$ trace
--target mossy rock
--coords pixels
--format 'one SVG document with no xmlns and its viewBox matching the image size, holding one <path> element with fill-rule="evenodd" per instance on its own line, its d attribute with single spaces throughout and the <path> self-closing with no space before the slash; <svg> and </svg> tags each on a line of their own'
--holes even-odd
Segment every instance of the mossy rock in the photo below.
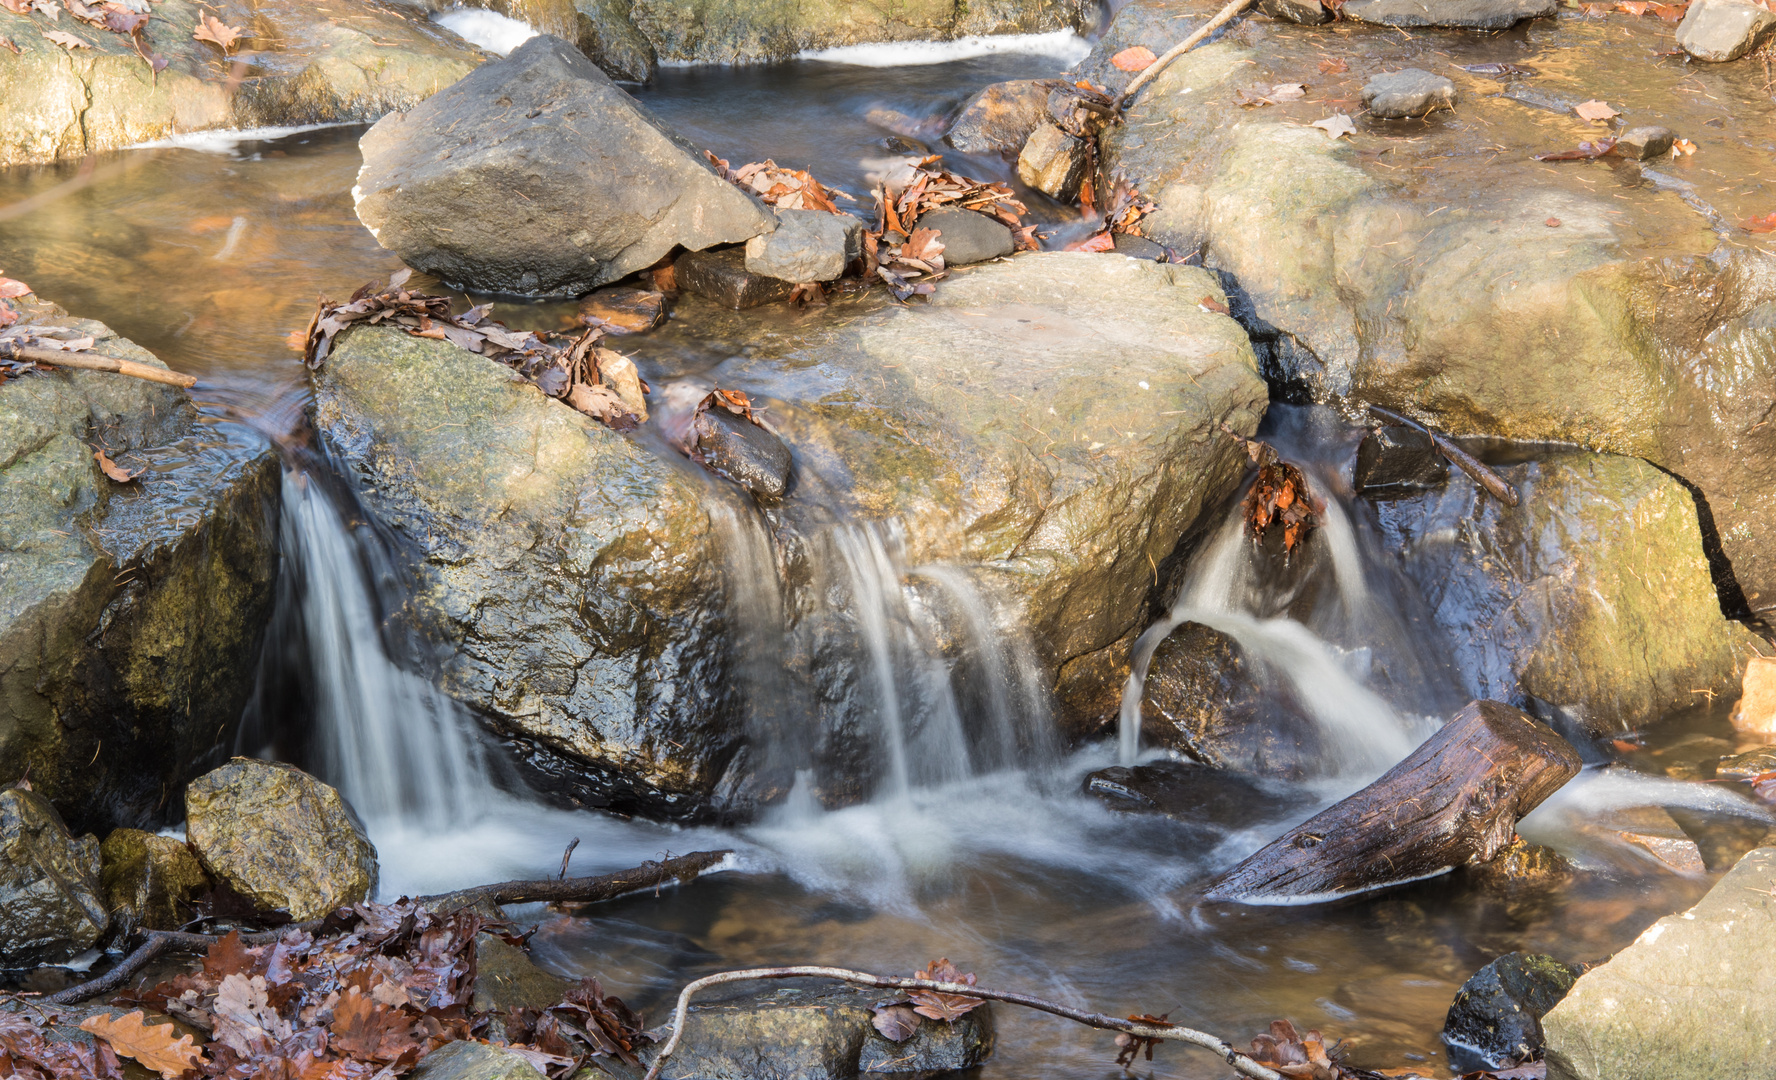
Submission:
<svg viewBox="0 0 1776 1080">
<path fill-rule="evenodd" d="M 102 862 L 101 881 L 105 903 L 117 928 L 127 931 L 138 927 L 153 930 L 176 930 L 188 920 L 188 905 L 212 885 L 210 878 L 184 841 L 134 829 L 117 829 L 107 836 L 99 848 Z"/>
</svg>

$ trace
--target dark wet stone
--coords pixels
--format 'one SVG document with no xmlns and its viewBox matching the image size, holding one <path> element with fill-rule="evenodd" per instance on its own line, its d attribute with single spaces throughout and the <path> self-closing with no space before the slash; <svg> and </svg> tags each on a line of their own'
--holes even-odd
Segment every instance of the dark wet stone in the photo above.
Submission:
<svg viewBox="0 0 1776 1080">
<path fill-rule="evenodd" d="M 94 946 L 110 922 L 101 896 L 99 843 L 92 835 L 74 838 L 53 806 L 39 794 L 16 787 L 0 791 L 0 966 L 19 967 L 65 961 Z"/>
<path fill-rule="evenodd" d="M 1222 828 L 1242 828 L 1275 819 L 1294 805 L 1304 805 L 1308 798 L 1297 791 L 1285 791 L 1258 782 L 1249 776 L 1218 770 L 1195 762 L 1159 762 L 1132 767 L 1112 766 L 1087 775 L 1082 788 L 1112 808 L 1134 812 L 1156 812 L 1190 825 L 1207 825 Z"/>
<path fill-rule="evenodd" d="M 786 491 L 792 466 L 792 455 L 788 448 L 776 435 L 759 425 L 719 407 L 713 407 L 697 417 L 697 451 L 711 469 L 741 485 L 754 494 L 767 499 L 780 499 Z"/>
<path fill-rule="evenodd" d="M 1200 623 L 1186 622 L 1174 630 L 1156 649 L 1149 668 L 1142 701 L 1142 735 L 1149 744 L 1172 748 L 1212 768 L 1294 779 L 1310 774 L 1321 749 L 1316 727 L 1277 694 L 1264 690 L 1259 674 L 1232 638 Z"/>
<path fill-rule="evenodd" d="M 1025 144 L 1018 159 L 1018 176 L 1024 183 L 1064 203 L 1071 203 L 1076 199 L 1089 165 L 1090 154 L 1087 142 L 1066 133 L 1050 122 L 1036 127 Z"/>
<path fill-rule="evenodd" d="M 1351 0 L 1340 9 L 1343 15 L 1356 21 L 1406 27 L 1446 27 L 1491 30 L 1507 29 L 1526 19 L 1553 16 L 1558 9 L 1558 0 L 1438 0 L 1434 3 L 1425 3 L 1420 0 Z"/>
<path fill-rule="evenodd" d="M 1316 25 L 1330 20 L 1333 15 L 1317 0 L 1259 0 L 1257 6 L 1260 11 L 1272 17 L 1304 25 Z"/>
<path fill-rule="evenodd" d="M 1661 158 L 1668 154 L 1677 136 L 1670 128 L 1659 126 L 1639 126 L 1627 130 L 1618 137 L 1615 152 L 1630 158 L 1643 161 Z"/>
<path fill-rule="evenodd" d="M 578 314 L 583 321 L 598 319 L 605 323 L 608 331 L 616 333 L 642 333 L 658 325 L 664 317 L 664 298 L 661 292 L 627 287 L 612 287 L 599 290 L 581 299 L 579 303 Z"/>
<path fill-rule="evenodd" d="M 335 789 L 287 763 L 238 758 L 190 783 L 185 798 L 190 844 L 209 873 L 264 911 L 286 911 L 295 922 L 321 917 L 338 907 L 355 903 L 374 895 L 377 873 L 376 853 L 358 817 Z"/>
<path fill-rule="evenodd" d="M 1115 233 L 1113 236 L 1114 252 L 1128 256 L 1160 262 L 1168 261 L 1171 254 L 1167 247 L 1148 238 L 1124 233 Z"/>
<path fill-rule="evenodd" d="M 1540 1019 L 1569 992 L 1580 970 L 1549 956 L 1512 952 L 1482 967 L 1463 984 L 1448 1012 L 1443 1038 L 1450 1050 L 1451 1065 L 1459 1069 L 1504 1068 L 1539 1057 L 1543 1047 Z"/>
<path fill-rule="evenodd" d="M 1455 84 L 1449 79 L 1415 67 L 1373 76 L 1364 86 L 1361 93 L 1361 102 L 1373 115 L 1384 118 L 1419 117 L 1435 110 L 1453 108 L 1457 98 Z"/>
<path fill-rule="evenodd" d="M 1014 244 L 1011 229 L 995 219 L 971 210 L 950 208 L 928 212 L 917 220 L 916 227 L 940 230 L 939 240 L 945 245 L 943 255 L 946 265 L 961 265 L 980 262 L 1013 254 Z"/>
<path fill-rule="evenodd" d="M 903 1042 L 891 1042 L 873 1028 L 871 1006 L 900 999 L 893 991 L 863 990 L 841 985 L 780 987 L 768 985 L 735 990 L 725 995 L 716 990 L 690 1007 L 683 1041 L 675 1052 L 668 1070 L 671 1075 L 711 1080 L 852 1080 L 860 1073 L 927 1075 L 977 1066 L 991 1055 L 995 1039 L 990 1004 L 971 1010 L 953 1024 L 921 1018 L 913 1035 Z M 643 1061 L 650 1060 L 657 1047 L 642 1051 Z"/>
<path fill-rule="evenodd" d="M 1716 779 L 1749 780 L 1768 772 L 1776 771 L 1776 746 L 1762 746 L 1742 753 L 1721 758 L 1715 770 Z"/>
<path fill-rule="evenodd" d="M 545 971 L 535 963 L 525 949 L 512 945 L 490 934 L 482 933 L 476 941 L 476 980 L 471 1006 L 476 1012 L 487 1012 L 498 1029 L 491 1036 L 503 1039 L 505 1018 L 510 1010 L 522 1008 L 541 1011 L 563 1000 L 567 992 L 578 985 L 577 981 Z"/>
<path fill-rule="evenodd" d="M 651 265 L 677 247 L 698 250 L 725 243 L 740 243 L 776 227 L 767 206 L 717 175 L 701 153 L 668 130 L 568 42 L 546 35 L 531 39 L 502 60 L 492 61 L 408 111 L 383 117 L 360 141 L 365 163 L 359 172 L 357 214 L 382 244 L 410 265 L 458 287 L 535 296 L 575 296 Z"/>
<path fill-rule="evenodd" d="M 779 209 L 774 212 L 778 223 L 775 231 L 750 239 L 745 246 L 744 266 L 749 273 L 797 283 L 833 280 L 843 275 L 848 267 L 862 256 L 864 223 L 850 214 L 835 214 L 820 210 Z"/>
<path fill-rule="evenodd" d="M 1047 106 L 1048 95 L 1057 85 L 1056 80 L 1015 80 L 992 84 L 984 88 L 965 106 L 945 137 L 945 142 L 965 153 L 982 154 L 989 153 L 1012 154 L 1018 153 L 1036 127 L 1049 121 Z"/>
<path fill-rule="evenodd" d="M 1448 465 L 1429 436 L 1417 429 L 1399 425 L 1391 425 L 1370 431 L 1360 443 L 1353 475 L 1353 485 L 1359 493 L 1372 494 L 1421 490 L 1441 486 L 1448 478 Z"/>
<path fill-rule="evenodd" d="M 212 886 L 210 879 L 184 841 L 133 829 L 117 829 L 107 836 L 100 848 L 102 865 L 101 880 L 105 903 L 117 928 L 124 933 L 137 928 L 169 930 L 178 928 L 190 918 L 187 905 Z"/>
<path fill-rule="evenodd" d="M 1489 861 L 1464 868 L 1464 877 L 1481 887 L 1508 897 L 1557 889 L 1569 881 L 1573 872 L 1572 864 L 1555 850 L 1541 845 L 1531 844 L 1518 837 Z"/>
<path fill-rule="evenodd" d="M 1677 30 L 1676 40 L 1679 46 L 1692 57 L 1709 62 L 1730 62 L 1747 54 L 1776 32 L 1776 14 L 1759 5 L 1740 0 L 1694 0 Z"/>
<path fill-rule="evenodd" d="M 738 247 L 721 250 L 689 253 L 677 259 L 674 264 L 677 285 L 682 290 L 705 296 L 721 306 L 737 310 L 785 300 L 793 293 L 794 283 L 747 270 L 745 252 Z"/>
</svg>

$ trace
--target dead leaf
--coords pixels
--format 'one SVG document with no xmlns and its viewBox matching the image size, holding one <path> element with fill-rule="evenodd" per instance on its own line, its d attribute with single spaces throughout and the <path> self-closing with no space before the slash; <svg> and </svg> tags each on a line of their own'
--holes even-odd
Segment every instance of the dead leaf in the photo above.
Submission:
<svg viewBox="0 0 1776 1080">
<path fill-rule="evenodd" d="M 1740 224 L 1741 230 L 1751 233 L 1762 234 L 1776 232 L 1776 212 L 1760 217 L 1753 217 Z"/>
<path fill-rule="evenodd" d="M 1579 117 L 1588 121 L 1597 122 L 1606 121 L 1621 114 L 1603 102 L 1596 100 L 1590 100 L 1574 106 L 1573 110 Z"/>
<path fill-rule="evenodd" d="M 41 36 L 67 50 L 71 51 L 77 48 L 90 48 L 91 44 L 75 35 L 61 31 L 41 31 Z"/>
<path fill-rule="evenodd" d="M 250 1055 L 272 1043 L 280 1042 L 294 1033 L 290 1025 L 268 1002 L 266 978 L 257 974 L 249 978 L 237 973 L 223 979 L 210 1009 L 215 1019 L 214 1037 L 244 1056 Z"/>
<path fill-rule="evenodd" d="M 115 1019 L 107 1015 L 94 1015 L 83 1021 L 79 1027 L 101 1038 L 120 1056 L 133 1058 L 144 1067 L 158 1072 L 166 1080 L 176 1080 L 187 1071 L 201 1067 L 206 1061 L 190 1034 L 173 1038 L 178 1033 L 172 1024 L 149 1026 L 144 1021 L 144 1011 L 137 1010 Z"/>
<path fill-rule="evenodd" d="M 950 1023 L 983 1004 L 981 999 L 930 990 L 908 991 L 908 997 L 914 1004 L 914 1011 L 920 1015 Z M 971 973 L 961 973 L 946 957 L 929 963 L 926 968 L 913 974 L 913 978 L 937 982 L 967 985 L 975 985 L 975 976 Z"/>
<path fill-rule="evenodd" d="M 31 287 L 21 281 L 0 276 L 0 299 L 9 299 L 23 296 L 32 292 Z"/>
<path fill-rule="evenodd" d="M 900 249 L 900 258 L 917 260 L 929 263 L 937 259 L 943 252 L 946 246 L 938 239 L 942 230 L 916 227 Z"/>
<path fill-rule="evenodd" d="M 1644 16 L 1649 6 L 1648 0 L 1622 0 L 1615 6 L 1618 10 L 1636 17 Z"/>
<path fill-rule="evenodd" d="M 1688 12 L 1689 3 L 1675 4 L 1666 4 L 1654 2 L 1648 5 L 1648 10 L 1664 22 L 1680 22 Z"/>
<path fill-rule="evenodd" d="M 1156 56 L 1148 47 L 1137 45 L 1125 49 L 1115 54 L 1111 59 L 1111 63 L 1120 70 L 1128 72 L 1141 72 L 1158 60 Z"/>
<path fill-rule="evenodd" d="M 1328 57 L 1320 61 L 1318 66 L 1322 74 L 1340 74 L 1348 71 L 1348 62 L 1342 58 Z"/>
<path fill-rule="evenodd" d="M 1355 134 L 1357 129 L 1349 116 L 1342 113 L 1336 113 L 1321 120 L 1315 121 L 1310 125 L 1325 130 L 1332 139 Z"/>
<path fill-rule="evenodd" d="M 1272 101 L 1277 102 L 1302 99 L 1305 95 L 1305 85 L 1300 83 L 1273 84 L 1269 96 Z"/>
<path fill-rule="evenodd" d="M 219 19 L 207 13 L 200 13 L 200 17 L 192 35 L 195 40 L 210 42 L 220 47 L 225 55 L 232 50 L 242 33 L 239 29 L 229 27 Z"/>
<path fill-rule="evenodd" d="M 1205 295 L 1199 301 L 1199 306 L 1205 310 L 1212 313 L 1226 315 L 1230 313 L 1229 307 L 1211 295 Z"/>
<path fill-rule="evenodd" d="M 1128 1071 L 1144 1049 L 1146 1060 L 1152 1061 L 1154 1051 L 1161 1039 L 1122 1033 L 1116 1037 L 1115 1043 L 1120 1048 L 1115 1062 Z M 1156 1016 L 1149 1014 L 1134 1014 L 1129 1016 L 1129 1020 L 1138 1023 L 1157 1025 L 1169 1025 L 1169 1013 Z"/>
<path fill-rule="evenodd" d="M 1559 228 L 1563 223 L 1556 217 L 1551 216 L 1545 220 L 1545 225 L 1551 228 Z"/>
<path fill-rule="evenodd" d="M 1674 158 L 1692 155 L 1696 152 L 1697 147 L 1693 142 L 1687 139 L 1680 138 L 1673 141 L 1671 152 Z"/>
<path fill-rule="evenodd" d="M 913 1036 L 922 1021 L 920 1015 L 908 1004 L 902 1002 L 874 1007 L 872 1023 L 876 1030 L 891 1041 L 899 1043 Z"/>
<path fill-rule="evenodd" d="M 95 448 L 94 453 L 95 458 L 102 471 L 112 480 L 119 483 L 128 483 L 136 479 L 140 474 L 140 470 L 132 471 L 123 468 L 110 459 L 103 449 Z"/>
<path fill-rule="evenodd" d="M 1072 251 L 1097 252 L 1101 253 L 1114 251 L 1114 236 L 1106 230 L 1095 234 L 1082 241 L 1078 241 L 1068 245 L 1065 250 Z"/>
<path fill-rule="evenodd" d="M 22 49 L 14 42 L 11 39 L 4 36 L 0 36 L 0 48 L 4 48 L 17 55 L 22 53 Z"/>
<path fill-rule="evenodd" d="M 134 36 L 149 20 L 149 15 L 133 11 L 116 3 L 107 3 L 103 5 L 101 23 L 105 28 L 117 33 Z"/>
</svg>

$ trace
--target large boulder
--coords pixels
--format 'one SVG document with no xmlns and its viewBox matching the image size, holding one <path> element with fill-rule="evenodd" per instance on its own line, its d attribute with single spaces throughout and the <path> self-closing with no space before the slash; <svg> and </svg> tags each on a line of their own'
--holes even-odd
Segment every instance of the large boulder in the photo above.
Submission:
<svg viewBox="0 0 1776 1080">
<path fill-rule="evenodd" d="M 1633 729 L 1696 701 L 1697 690 L 1727 692 L 1737 686 L 1751 636 L 1723 617 L 1705 559 L 1693 496 L 1670 476 L 1638 459 L 1553 450 L 1540 459 L 1501 470 L 1521 498 L 1516 508 L 1479 494 L 1467 476 L 1456 474 L 1444 489 L 1381 502 L 1376 508 L 1390 546 L 1405 553 L 1403 569 L 1423 590 L 1436 622 L 1451 641 L 1468 693 L 1518 704 L 1551 719 L 1560 718 L 1595 736 Z"/>
<path fill-rule="evenodd" d="M 409 264 L 461 288 L 531 295 L 581 294 L 653 264 L 678 246 L 693 250 L 746 240 L 776 228 L 770 208 L 718 175 L 699 151 L 666 129 L 574 47 L 556 36 L 537 36 L 410 110 L 385 116 L 361 140 L 364 162 L 355 191 L 358 216 L 382 244 Z"/>
<path fill-rule="evenodd" d="M 893 993 L 829 984 L 780 986 L 712 991 L 692 1005 L 686 1017 L 683 1039 L 666 1068 L 672 1075 L 720 1080 L 748 1080 L 766 1076 L 782 1080 L 852 1080 L 860 1074 L 928 1074 L 972 1068 L 989 1058 L 995 1045 L 990 1004 L 983 1004 L 950 1023 L 910 1015 L 917 1026 L 905 1041 L 890 1041 L 874 1027 L 873 1005 L 893 999 Z M 658 1044 L 641 1052 L 646 1059 L 658 1050 Z"/>
<path fill-rule="evenodd" d="M 126 35 L 104 31 L 69 18 L 52 20 L 44 14 L 8 15 L 5 33 L 17 51 L 0 50 L 0 99 L 6 102 L 7 122 L 0 134 L 0 166 L 81 156 L 204 129 L 373 120 L 389 110 L 409 106 L 470 72 L 483 58 L 483 53 L 425 19 L 422 11 L 368 0 L 339 0 L 324 11 L 303 0 L 231 0 L 207 6 L 185 0 L 156 2 L 141 33 L 143 51 L 165 58 L 169 65 L 155 76 Z M 193 30 L 206 10 L 245 33 L 233 57 L 225 57 L 214 45 L 193 39 Z M 87 44 L 69 51 L 42 36 L 44 30 L 71 34 Z M 236 58 L 251 65 L 245 81 L 228 76 Z"/>
<path fill-rule="evenodd" d="M 98 841 L 90 835 L 75 839 L 51 803 L 27 788 L 12 787 L 0 792 L 0 966 L 21 967 L 67 960 L 92 947 L 108 927 L 109 920 L 99 887 L 100 858 Z"/>
<path fill-rule="evenodd" d="M 99 846 L 102 864 L 101 879 L 104 901 L 118 929 L 126 933 L 138 927 L 155 930 L 176 930 L 190 919 L 188 905 L 213 884 L 185 841 L 133 829 L 116 829 Z"/>
<path fill-rule="evenodd" d="M 1735 611 L 1776 605 L 1776 548 L 1757 540 L 1776 526 L 1776 425 L 1764 423 L 1776 378 L 1776 256 L 1729 242 L 1734 222 L 1764 211 L 1736 194 L 1701 195 L 1662 163 L 1635 164 L 1644 184 L 1632 198 L 1615 199 L 1592 188 L 1587 167 L 1550 169 L 1529 159 L 1550 149 L 1543 123 L 1484 77 L 1446 69 L 1462 96 L 1462 124 L 1430 124 L 1412 145 L 1394 142 L 1378 156 L 1380 125 L 1334 140 L 1286 109 L 1246 110 L 1236 100 L 1251 67 L 1287 69 L 1290 38 L 1257 32 L 1224 37 L 1182 56 L 1154 79 L 1101 141 L 1102 171 L 1127 177 L 1159 205 L 1142 223 L 1147 235 L 1231 275 L 1237 305 L 1278 394 L 1360 410 L 1366 402 L 1387 405 L 1459 434 L 1569 442 L 1600 451 L 1643 457 L 1692 484 L 1709 510 L 1702 523 L 1724 602 Z M 1622 46 L 1582 19 L 1544 23 L 1528 63 L 1547 50 L 1589 58 L 1583 95 L 1642 109 L 1680 132 L 1706 131 L 1707 111 L 1677 101 L 1676 78 L 1617 75 L 1601 60 Z M 1116 89 L 1130 78 L 1109 63 L 1117 48 L 1170 40 L 1162 28 L 1176 7 L 1167 0 L 1131 0 L 1077 72 Z M 1380 52 L 1322 80 L 1325 95 L 1353 100 L 1373 73 L 1417 61 L 1417 53 L 1375 40 Z M 1502 147 L 1505 172 L 1482 184 L 1456 163 Z M 1754 74 L 1744 65 L 1715 68 L 1714 76 L 1755 95 Z M 1636 45 L 1659 49 L 1657 27 L 1635 27 Z"/>
<path fill-rule="evenodd" d="M 413 337 L 393 328 L 356 328 L 342 335 L 316 383 L 315 423 L 361 486 L 370 509 L 413 544 L 421 560 L 419 593 L 445 637 L 459 646 L 446 677 L 450 692 L 530 751 L 531 762 L 559 779 L 550 786 L 583 803 L 673 817 L 705 814 L 741 743 L 742 728 L 728 671 L 721 553 L 705 503 L 706 481 L 513 377 L 507 368 L 444 342 Z"/>
<path fill-rule="evenodd" d="M 1762 847 L 1749 852 L 1690 910 L 1661 919 L 1610 960 L 1580 976 L 1563 1000 L 1541 1019 L 1550 1080 L 1698 1080 L 1770 1075 L 1770 1033 L 1776 1030 L 1776 976 L 1766 959 L 1776 947 L 1776 901 L 1767 893 L 1776 877 L 1776 848 Z"/>
<path fill-rule="evenodd" d="M 253 687 L 255 659 L 274 598 L 278 477 L 277 457 L 263 441 L 240 429 L 200 423 L 185 392 L 113 374 L 63 371 L 0 383 L 0 777 L 28 776 L 83 831 L 166 822 L 166 793 L 221 760 Z M 75 318 L 27 296 L 20 303 L 26 324 L 65 326 L 93 337 L 99 353 L 163 367 L 154 357 L 99 323 Z M 105 477 L 93 455 L 98 445 L 131 470 L 151 468 L 145 477 L 123 485 Z"/>
<path fill-rule="evenodd" d="M 334 788 L 285 763 L 237 758 L 193 781 L 186 789 L 187 832 L 191 845 L 209 874 L 264 911 L 286 911 L 295 922 L 312 919 L 373 896 L 377 877 L 376 853 L 355 813 Z"/>
</svg>

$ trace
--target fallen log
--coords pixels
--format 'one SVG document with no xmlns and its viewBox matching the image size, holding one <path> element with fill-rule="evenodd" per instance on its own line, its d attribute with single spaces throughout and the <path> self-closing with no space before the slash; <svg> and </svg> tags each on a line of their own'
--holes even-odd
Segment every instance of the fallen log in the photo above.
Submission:
<svg viewBox="0 0 1776 1080">
<path fill-rule="evenodd" d="M 1252 904 L 1315 903 L 1435 876 L 1463 865 L 1488 861 L 1514 838 L 1516 822 L 1579 772 L 1581 761 L 1575 749 L 1551 729 L 1506 704 L 1485 700 L 1472 702 L 1415 751 L 1372 784 L 1282 835 L 1210 884 L 1207 899 Z"/>
</svg>

